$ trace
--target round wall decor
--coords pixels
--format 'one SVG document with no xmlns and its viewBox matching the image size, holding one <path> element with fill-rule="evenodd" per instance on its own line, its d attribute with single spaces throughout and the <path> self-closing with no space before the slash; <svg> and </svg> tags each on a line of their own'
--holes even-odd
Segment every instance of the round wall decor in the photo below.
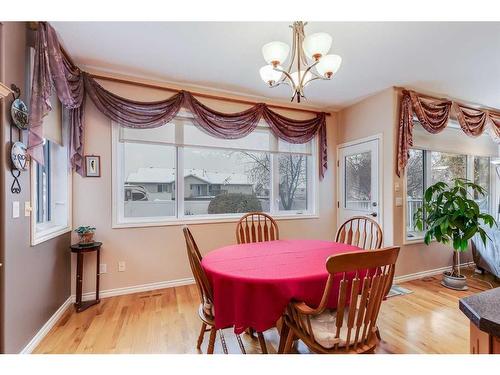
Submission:
<svg viewBox="0 0 500 375">
<path fill-rule="evenodd" d="M 19 129 L 24 130 L 28 129 L 28 122 L 29 124 L 28 115 L 28 109 L 25 103 L 21 99 L 17 98 L 13 102 L 11 106 L 11 116 L 14 123 Z"/>
<path fill-rule="evenodd" d="M 20 171 L 23 171 L 27 169 L 27 148 L 25 144 L 21 142 L 15 142 L 12 147 L 11 150 L 11 157 L 14 168 Z"/>
</svg>

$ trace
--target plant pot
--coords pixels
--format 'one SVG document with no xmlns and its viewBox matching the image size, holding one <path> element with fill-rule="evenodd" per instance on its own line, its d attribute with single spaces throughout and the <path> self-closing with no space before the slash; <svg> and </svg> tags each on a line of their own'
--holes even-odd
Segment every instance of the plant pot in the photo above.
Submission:
<svg viewBox="0 0 500 375">
<path fill-rule="evenodd" d="M 87 232 L 89 233 L 85 233 L 79 234 L 80 238 L 80 244 L 90 244 L 94 243 L 94 232 Z"/>
<path fill-rule="evenodd" d="M 451 272 L 447 271 L 443 273 L 443 279 L 441 283 L 444 286 L 451 289 L 464 291 L 468 289 L 467 282 L 467 278 L 463 275 L 457 276 L 453 276 L 452 277 Z"/>
</svg>

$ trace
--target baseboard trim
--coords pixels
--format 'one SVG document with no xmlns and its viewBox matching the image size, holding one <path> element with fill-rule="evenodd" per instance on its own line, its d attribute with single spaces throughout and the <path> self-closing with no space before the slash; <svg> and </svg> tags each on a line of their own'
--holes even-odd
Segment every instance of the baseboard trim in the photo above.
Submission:
<svg viewBox="0 0 500 375">
<path fill-rule="evenodd" d="M 174 280 L 151 283 L 119 288 L 111 289 L 100 291 L 100 298 L 107 298 L 115 296 L 124 295 L 161 289 L 182 286 L 187 285 L 194 284 L 194 278 L 186 278 Z M 82 294 L 82 301 L 90 300 L 95 298 L 95 292 L 90 292 Z M 75 302 L 76 297 L 72 294 L 72 302 Z"/>
<path fill-rule="evenodd" d="M 38 345 L 47 334 L 58 321 L 62 316 L 67 309 L 72 303 L 72 297 L 70 296 L 57 310 L 42 327 L 35 335 L 30 341 L 20 352 L 20 354 L 30 354 Z"/>
<path fill-rule="evenodd" d="M 394 283 L 401 283 L 414 280 L 420 279 L 426 277 L 434 276 L 443 273 L 443 272 L 451 269 L 451 266 L 447 266 L 438 268 L 435 269 L 427 270 L 415 273 L 400 276 L 396 276 L 394 279 Z M 474 262 L 465 262 L 467 263 L 462 263 L 460 266 L 462 267 L 474 265 Z"/>
</svg>

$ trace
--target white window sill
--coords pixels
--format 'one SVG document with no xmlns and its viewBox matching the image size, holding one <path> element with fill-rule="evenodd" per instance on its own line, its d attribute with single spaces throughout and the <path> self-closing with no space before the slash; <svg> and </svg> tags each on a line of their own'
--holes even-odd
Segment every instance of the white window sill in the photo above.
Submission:
<svg viewBox="0 0 500 375">
<path fill-rule="evenodd" d="M 424 243 L 424 238 L 416 238 L 408 239 L 410 238 L 405 238 L 405 240 L 403 242 L 404 245 L 410 245 Z"/>
<path fill-rule="evenodd" d="M 408 245 L 425 244 L 423 245 L 428 246 L 430 245 L 426 245 L 424 241 L 424 237 L 422 236 L 423 237 L 418 237 L 411 239 L 405 238 L 405 240 L 403 242 L 404 245 Z M 437 242 L 435 239 L 431 239 L 431 244 Z M 452 244 L 449 245 L 452 246 Z"/>
<path fill-rule="evenodd" d="M 41 226 L 37 226 L 40 228 L 34 230 L 35 232 L 32 237 L 31 244 L 33 246 L 40 244 L 49 240 L 55 238 L 71 231 L 71 227 L 67 225 L 45 225 Z"/>
<path fill-rule="evenodd" d="M 240 220 L 241 216 L 232 216 L 223 217 L 219 216 L 215 217 L 200 216 L 196 217 L 179 219 L 168 219 L 161 221 L 147 221 L 141 222 L 137 221 L 135 222 L 113 223 L 112 228 L 115 229 L 131 228 L 150 227 L 175 226 L 187 225 L 208 224 L 226 223 L 237 222 Z M 308 214 L 291 214 L 271 215 L 276 221 L 287 220 L 315 219 L 319 219 L 319 215 L 307 213 Z"/>
</svg>

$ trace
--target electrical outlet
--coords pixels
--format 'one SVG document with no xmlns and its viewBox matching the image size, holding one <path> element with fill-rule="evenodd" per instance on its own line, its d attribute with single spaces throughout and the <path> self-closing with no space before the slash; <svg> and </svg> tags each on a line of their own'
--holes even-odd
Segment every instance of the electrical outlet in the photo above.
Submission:
<svg viewBox="0 0 500 375">
<path fill-rule="evenodd" d="M 125 261 L 119 261 L 118 264 L 118 271 L 120 272 L 124 272 L 126 270 L 126 266 Z"/>
<path fill-rule="evenodd" d="M 107 264 L 101 263 L 100 265 L 99 274 L 103 274 L 107 273 Z"/>
</svg>

